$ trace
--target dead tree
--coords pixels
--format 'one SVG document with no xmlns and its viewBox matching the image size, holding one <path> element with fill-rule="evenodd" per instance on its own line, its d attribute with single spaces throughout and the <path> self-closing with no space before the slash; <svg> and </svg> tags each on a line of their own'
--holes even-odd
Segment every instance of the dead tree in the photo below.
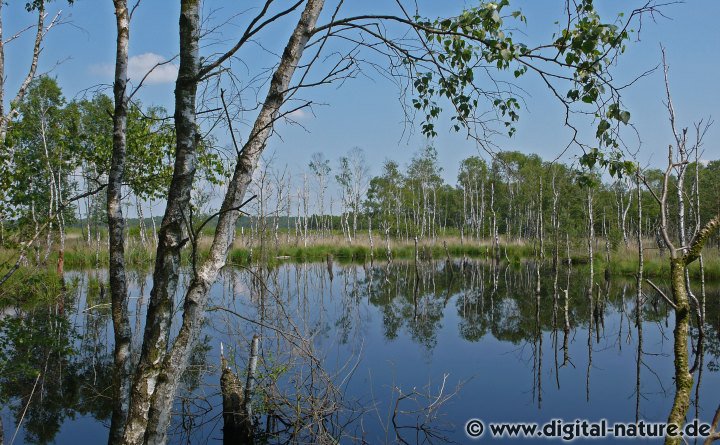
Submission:
<svg viewBox="0 0 720 445">
<path fill-rule="evenodd" d="M 636 280 L 636 301 L 635 305 L 636 311 L 636 325 L 638 333 L 637 348 L 636 375 L 636 422 L 639 422 L 640 402 L 641 398 L 640 387 L 643 339 L 642 317 L 643 295 L 642 284 L 643 286 L 644 260 L 644 255 L 642 237 L 642 202 L 640 171 L 638 165 L 638 171 L 636 175 L 636 181 L 638 204 L 638 210 L 637 215 L 638 221 L 637 228 L 638 268 Z"/>
<path fill-rule="evenodd" d="M 668 148 L 668 164 L 663 176 L 662 188 L 659 195 L 644 181 L 647 188 L 660 206 L 660 218 L 659 231 L 670 256 L 671 298 L 650 280 L 646 280 L 665 300 L 675 311 L 674 344 L 674 369 L 675 393 L 672 407 L 668 417 L 668 424 L 674 424 L 682 429 L 690 403 L 690 398 L 694 379 L 692 373 L 696 366 L 690 367 L 687 344 L 691 315 L 691 300 L 693 296 L 688 287 L 687 267 L 699 258 L 706 241 L 720 228 L 720 214 L 716 216 L 695 231 L 692 239 L 688 244 L 684 230 L 684 209 L 681 200 L 678 207 L 679 227 L 677 241 L 671 238 L 670 213 L 668 198 L 670 191 L 670 177 L 675 174 L 678 180 L 678 193 L 681 193 L 682 176 L 687 165 L 687 154 L 701 145 L 703 133 L 699 133 L 693 147 L 687 147 L 687 130 L 676 131 L 676 119 L 669 87 L 668 69 L 663 48 L 663 64 L 664 68 L 667 105 L 671 127 L 675 138 L 675 151 L 671 144 Z M 703 324 L 702 315 L 696 298 L 694 302 L 699 326 Z M 682 437 L 667 437 L 665 444 L 678 444 L 682 442 Z"/>
</svg>

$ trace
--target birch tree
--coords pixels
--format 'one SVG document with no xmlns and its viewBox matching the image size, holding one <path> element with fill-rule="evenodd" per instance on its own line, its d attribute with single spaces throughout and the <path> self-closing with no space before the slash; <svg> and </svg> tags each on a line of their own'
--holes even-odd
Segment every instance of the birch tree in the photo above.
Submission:
<svg viewBox="0 0 720 445">
<path fill-rule="evenodd" d="M 25 100 L 17 106 L 18 118 L 6 136 L 6 144 L 12 147 L 13 158 L 4 177 L 7 182 L 4 199 L 0 201 L 6 213 L 15 219 L 20 237 L 26 239 L 35 237 L 43 233 L 45 237 L 45 251 L 42 262 L 46 262 L 52 250 L 56 234 L 59 241 L 57 271 L 62 276 L 66 220 L 71 223 L 74 219 L 74 209 L 67 200 L 74 195 L 78 185 L 72 178 L 72 173 L 82 160 L 73 139 L 72 116 L 74 110 L 66 106 L 66 101 L 56 81 L 46 76 L 41 76 L 30 82 Z M 29 220 L 33 217 L 33 225 Z"/>
<path fill-rule="evenodd" d="M 26 2 L 25 9 L 29 12 L 35 12 L 37 16 L 35 25 L 24 28 L 9 36 L 4 33 L 3 12 L 4 3 L 0 3 L 0 168 L 5 172 L 10 172 L 13 164 L 14 150 L 6 145 L 7 134 L 11 123 L 19 114 L 18 105 L 23 102 L 28 89 L 36 76 L 43 44 L 47 34 L 61 22 L 61 12 L 57 13 L 49 22 L 45 0 L 34 0 Z M 7 96 L 10 92 L 6 83 L 6 48 L 26 32 L 33 30 L 35 35 L 32 46 L 29 66 L 8 105 Z M 5 204 L 8 199 L 6 195 L 11 186 L 9 174 L 2 174 L 0 178 L 0 233 L 4 231 L 4 221 L 12 216 L 11 211 Z M 40 234 L 36 234 L 26 246 L 26 250 L 31 246 Z M 24 250 L 20 254 L 20 261 L 26 255 Z M 3 233 L 0 236 L 3 242 L 5 237 Z"/>
<path fill-rule="evenodd" d="M 128 53 L 130 37 L 130 22 L 132 13 L 128 9 L 127 0 L 114 0 L 117 33 L 115 67 L 113 89 L 114 96 L 112 153 L 108 175 L 107 210 L 109 245 L 109 276 L 114 342 L 113 407 L 108 444 L 120 443 L 129 408 L 128 400 L 126 396 L 130 389 L 132 332 L 129 319 L 127 281 L 125 269 L 125 221 L 122 210 L 122 194 L 127 148 L 128 80 Z"/>
<path fill-rule="evenodd" d="M 469 223 L 471 231 L 471 235 L 476 239 L 480 237 L 481 229 L 484 222 L 484 187 L 487 180 L 487 164 L 483 159 L 473 156 L 462 161 L 458 175 L 458 183 L 463 191 L 463 225 Z"/>
<path fill-rule="evenodd" d="M 42 0 L 27 1 L 25 7 L 28 12 L 35 12 L 37 16 L 36 24 L 19 31 L 11 36 L 5 36 L 3 32 L 2 11 L 4 4 L 0 4 L 0 143 L 4 143 L 10 123 L 18 114 L 17 105 L 22 102 L 31 82 L 35 79 L 44 41 L 49 31 L 61 22 L 61 12 L 57 12 L 49 22 L 46 5 L 50 1 Z M 7 94 L 5 70 L 5 52 L 6 46 L 21 36 L 27 30 L 34 30 L 35 35 L 32 47 L 30 63 L 25 75 L 15 93 L 14 97 L 10 102 L 10 107 L 6 110 L 6 94 Z M 73 0 L 67 2 L 72 5 Z"/>
<path fill-rule="evenodd" d="M 316 224 L 316 229 L 324 236 L 325 230 L 327 230 L 325 219 L 325 196 L 328 186 L 328 177 L 331 170 L 328 159 L 320 152 L 316 152 L 311 156 L 311 160 L 309 166 L 314 176 L 318 192 L 317 199 L 317 207 L 316 209 L 319 213 L 319 224 Z"/>
<path fill-rule="evenodd" d="M 673 336 L 675 394 L 667 423 L 676 425 L 679 429 L 683 427 L 690 404 L 690 397 L 694 381 L 693 374 L 698 367 L 699 356 L 703 354 L 701 345 L 697 349 L 695 363 L 691 365 L 687 345 L 690 323 L 694 308 L 701 337 L 704 323 L 702 309 L 691 288 L 687 267 L 701 257 L 703 248 L 707 242 L 720 228 L 720 213 L 715 215 L 708 222 L 696 226 L 691 237 L 686 234 L 683 182 L 688 164 L 689 156 L 701 147 L 704 132 L 697 132 L 695 142 L 690 142 L 687 135 L 687 129 L 679 129 L 670 91 L 669 70 L 663 48 L 662 55 L 665 83 L 666 103 L 670 125 L 674 138 L 674 143 L 668 146 L 667 166 L 662 178 L 662 186 L 657 194 L 644 177 L 643 180 L 660 207 L 660 221 L 659 230 L 663 241 L 669 252 L 671 297 L 667 295 L 649 279 L 645 280 L 660 294 L 675 313 L 675 324 Z M 678 198 L 676 202 L 677 228 L 675 237 L 672 235 L 670 198 L 671 189 L 670 178 L 675 175 Z M 680 436 L 674 437 L 666 436 L 665 444 L 680 444 L 684 439 Z"/>
<path fill-rule="evenodd" d="M 348 152 L 348 155 L 340 158 L 338 172 L 336 179 L 341 188 L 343 204 L 345 208 L 344 215 L 345 227 L 349 241 L 357 237 L 357 224 L 359 215 L 362 209 L 361 205 L 367 190 L 369 180 L 368 175 L 369 170 L 365 160 L 364 151 L 358 147 L 355 147 Z M 349 218 L 352 213 L 352 228 L 350 227 Z"/>
</svg>

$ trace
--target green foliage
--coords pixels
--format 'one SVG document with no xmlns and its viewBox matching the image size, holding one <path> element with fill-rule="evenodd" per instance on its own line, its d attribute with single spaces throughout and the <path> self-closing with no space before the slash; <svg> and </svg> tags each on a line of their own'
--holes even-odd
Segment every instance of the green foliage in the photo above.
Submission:
<svg viewBox="0 0 720 445">
<path fill-rule="evenodd" d="M 625 175 L 633 175 L 637 170 L 635 162 L 625 160 L 622 152 L 616 151 L 607 154 L 597 148 L 593 148 L 582 155 L 580 159 L 580 164 L 591 170 L 597 166 L 604 169 L 607 169 L 611 176 L 621 178 Z M 607 136 L 607 133 L 602 134 Z"/>
<path fill-rule="evenodd" d="M 537 240 L 539 211 L 544 215 L 544 233 L 547 240 L 567 236 L 583 239 L 587 236 L 587 187 L 593 188 L 595 215 L 595 233 L 602 237 L 607 236 L 614 248 L 622 240 L 621 213 L 627 214 L 625 236 L 632 238 L 637 226 L 633 216 L 637 214 L 637 197 L 634 181 L 626 176 L 611 183 L 604 183 L 598 168 L 578 170 L 556 162 L 546 162 L 536 155 L 510 151 L 498 153 L 490 165 L 479 157 L 470 157 L 462 161 L 457 176 L 457 187 L 452 187 L 440 180 L 433 149 L 428 149 L 417 154 L 405 171 L 394 161 L 386 161 L 381 174 L 371 179 L 365 207 L 367 214 L 373 218 L 373 227 L 387 230 L 396 238 L 429 237 L 435 234 L 458 236 L 462 233 L 472 239 L 489 239 L 492 235 L 492 216 L 491 201 L 495 211 L 498 234 L 506 240 Z M 720 170 L 718 161 L 698 166 L 701 193 L 700 208 L 701 221 L 706 221 L 720 210 Z M 657 206 L 650 192 L 643 188 L 641 193 L 643 204 L 643 231 L 646 236 L 655 236 L 647 231 L 656 225 L 659 215 Z M 654 192 L 659 193 L 663 173 L 654 169 L 643 172 Z M 688 174 L 686 196 L 693 196 L 695 184 L 694 175 Z M 557 209 L 558 234 L 553 225 L 553 204 Z M 676 206 L 677 194 L 668 196 L 670 206 Z M 675 228 L 677 216 L 670 215 L 669 225 Z M 621 168 L 632 171 L 635 167 L 629 164 Z M 689 211 L 689 217 L 695 222 L 695 214 Z M 695 163 L 687 167 L 694 173 Z M 671 178 L 670 188 L 676 183 Z M 558 194 L 555 204 L 553 193 Z M 543 192 L 539 203 L 541 187 Z"/>
<path fill-rule="evenodd" d="M 27 225 L 57 210 L 59 206 L 76 187 L 72 174 L 80 162 L 74 149 L 73 136 L 73 127 L 71 123 L 72 110 L 66 107 L 66 101 L 55 79 L 42 75 L 29 85 L 24 101 L 17 106 L 21 119 L 12 125 L 5 141 L 5 149 L 0 151 L 3 164 L 9 168 L 3 173 L 2 186 L 0 193 L 0 217 L 17 219 L 20 226 Z M 71 223 L 74 218 L 74 207 L 67 205 L 62 212 L 66 222 Z"/>
<path fill-rule="evenodd" d="M 6 224 L 5 229 L 17 235 L 18 240 L 28 239 L 51 216 L 57 219 L 56 210 L 61 208 L 64 223 L 70 225 L 75 221 L 76 207 L 71 198 L 80 194 L 90 194 L 85 205 L 88 218 L 100 225 L 105 219 L 105 195 L 102 191 L 110 165 L 113 143 L 113 100 L 107 95 L 99 94 L 92 98 L 67 103 L 55 78 L 40 76 L 32 81 L 22 103 L 17 104 L 18 118 L 11 124 L 4 146 L 0 151 L 0 163 L 3 167 L 3 173 L 0 177 L 0 217 Z M 159 199 L 166 196 L 172 175 L 175 149 L 175 130 L 167 111 L 160 107 L 146 107 L 134 101 L 128 109 L 126 158 L 124 182 L 129 192 L 140 200 Z M 198 156 L 198 176 L 207 183 L 218 184 L 228 173 L 226 165 L 214 148 L 215 141 L 210 137 L 199 141 Z"/>
<path fill-rule="evenodd" d="M 322 153 L 318 152 L 319 153 L 314 153 L 311 161 L 309 164 L 311 171 L 316 177 L 321 178 L 325 178 L 329 174 L 331 170 L 330 163 L 329 159 L 326 159 Z"/>
<path fill-rule="evenodd" d="M 0 289 L 0 307 L 14 306 L 24 308 L 32 308 L 39 304 L 47 304 L 55 302 L 61 294 L 67 291 L 66 285 L 62 283 L 59 276 L 53 271 L 42 269 L 38 269 L 20 268 Z M 5 267 L 0 269 L 3 274 L 7 271 Z"/>
<path fill-rule="evenodd" d="M 456 17 L 431 20 L 415 16 L 416 25 L 425 33 L 428 53 L 417 57 L 405 56 L 404 63 L 414 75 L 413 87 L 417 96 L 412 102 L 415 109 L 424 114 L 421 130 L 428 137 L 438 136 L 435 123 L 443 110 L 443 102 L 450 103 L 452 128 L 456 131 L 468 129 L 479 121 L 486 122 L 478 117 L 488 105 L 496 112 L 511 136 L 515 133 L 515 123 L 519 118 L 520 103 L 514 94 L 484 89 L 477 75 L 491 67 L 498 71 L 511 71 L 516 79 L 530 71 L 540 75 L 555 95 L 568 109 L 575 104 L 595 106 L 593 110 L 599 120 L 596 135 L 602 149 L 607 148 L 611 156 L 619 149 L 617 124 L 628 125 L 631 114 L 622 108 L 617 92 L 608 81 L 607 73 L 619 54 L 624 52 L 629 33 L 627 27 L 603 21 L 595 10 L 592 0 L 583 0 L 575 3 L 575 10 L 568 10 L 568 24 L 546 44 L 532 45 L 516 40 L 512 32 L 518 23 L 524 23 L 527 18 L 519 11 L 508 11 L 511 3 L 507 0 L 495 2 L 481 2 L 479 6 L 466 9 Z M 561 78 L 569 84 L 564 96 L 550 83 Z M 614 174 L 620 174 L 626 166 L 609 160 Z"/>
<path fill-rule="evenodd" d="M 67 319 L 50 313 L 43 324 L 35 323 L 29 323 L 26 319 L 19 317 L 10 317 L 0 320 L 0 373 L 7 377 L 11 375 L 15 378 L 35 378 L 44 370 L 27 358 L 40 356 L 47 354 L 67 355 L 75 352 L 72 345 L 73 335 L 54 335 L 55 329 L 68 332 L 72 329 Z"/>
<path fill-rule="evenodd" d="M 27 1 L 25 5 L 25 9 L 29 12 L 39 9 L 45 5 L 46 4 L 52 1 L 53 0 L 33 0 L 31 1 Z M 67 3 L 71 5 L 74 3 L 74 0 L 67 0 Z"/>
<path fill-rule="evenodd" d="M 129 107 L 127 129 L 127 151 L 125 169 L 125 182 L 133 194 L 141 199 L 159 199 L 165 196 L 172 176 L 175 145 L 175 130 L 165 108 L 152 106 L 143 110 L 141 103 L 135 102 Z M 77 123 L 78 141 L 83 158 L 96 174 L 103 175 L 109 170 L 113 143 L 113 126 L 112 115 L 114 108 L 113 101 L 108 95 L 97 95 L 93 99 L 82 101 L 75 105 L 79 108 L 79 118 Z M 226 170 L 218 154 L 212 150 L 212 139 L 200 142 L 198 161 L 200 174 L 205 179 L 215 184 L 226 174 Z"/>
<path fill-rule="evenodd" d="M 79 315 L 75 313 L 76 294 L 74 282 L 71 290 L 55 296 L 54 301 L 27 303 L 17 313 L 8 311 L 0 321 L 0 402 L 11 418 L 22 419 L 23 432 L 17 438 L 24 443 L 53 443 L 65 420 L 79 416 L 92 416 L 98 419 L 108 419 L 111 413 L 110 394 L 105 392 L 110 387 L 112 379 L 112 356 L 103 343 L 106 339 L 105 330 L 108 320 L 98 314 L 88 315 L 83 325 L 82 342 L 74 325 Z"/>
</svg>

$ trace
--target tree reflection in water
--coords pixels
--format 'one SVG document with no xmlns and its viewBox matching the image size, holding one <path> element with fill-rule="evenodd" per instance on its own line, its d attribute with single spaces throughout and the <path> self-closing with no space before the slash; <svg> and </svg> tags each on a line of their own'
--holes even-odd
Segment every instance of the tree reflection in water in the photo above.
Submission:
<svg viewBox="0 0 720 445">
<path fill-rule="evenodd" d="M 462 259 L 408 263 L 399 262 L 341 266 L 330 262 L 251 269 L 227 268 L 212 292 L 211 310 L 204 329 L 204 340 L 194 353 L 178 397 L 171 438 L 176 444 L 222 440 L 219 345 L 222 340 L 230 367 L 244 383 L 249 342 L 254 334 L 261 336 L 257 388 L 252 397 L 255 432 L 269 443 L 334 442 L 414 442 L 418 433 L 427 441 L 464 440 L 462 428 L 466 419 L 476 416 L 489 421 L 535 421 L 563 417 L 663 420 L 672 401 L 671 312 L 654 293 L 636 293 L 636 282 L 614 277 L 592 285 L 586 268 L 556 264 L 539 268 L 535 262 L 513 264 Z M 105 441 L 103 426 L 109 417 L 112 356 L 108 299 L 102 271 L 70 273 L 62 311 L 56 302 L 4 308 L 0 324 L 0 400 L 3 404 L 4 435 L 8 444 L 19 422 L 18 443 L 70 443 L 63 425 L 95 425 L 93 440 Z M 708 282 L 704 352 L 697 373 L 693 415 L 710 423 L 718 403 L 720 340 L 718 336 L 718 286 Z M 144 272 L 131 273 L 132 309 L 139 332 L 150 277 Z M 477 403 L 489 399 L 493 409 Z"/>
</svg>

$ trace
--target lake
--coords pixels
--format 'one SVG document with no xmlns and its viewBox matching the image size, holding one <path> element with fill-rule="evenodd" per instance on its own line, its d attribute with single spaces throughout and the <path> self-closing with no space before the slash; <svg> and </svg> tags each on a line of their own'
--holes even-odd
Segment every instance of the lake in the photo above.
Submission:
<svg viewBox="0 0 720 445">
<path fill-rule="evenodd" d="M 517 443 L 512 438 L 471 440 L 464 431 L 469 418 L 486 422 L 548 422 L 553 419 L 622 422 L 665 422 L 674 396 L 672 343 L 673 313 L 648 285 L 639 307 L 634 279 L 595 274 L 592 295 L 587 294 L 590 281 L 588 266 L 554 269 L 529 262 L 513 265 L 460 259 L 451 261 L 424 262 L 417 268 L 410 262 L 364 264 L 289 263 L 271 268 L 226 268 L 213 288 L 203 340 L 194 352 L 177 401 L 171 436 L 172 443 L 221 443 L 223 438 L 222 397 L 220 392 L 221 354 L 244 383 L 251 337 L 260 336 L 260 357 L 253 408 L 258 420 L 257 430 L 268 443 L 432 443 Z M 112 366 L 112 331 L 105 271 L 66 272 L 66 293 L 52 304 L 3 308 L 0 312 L 0 396 L 5 443 L 46 443 L 105 443 L 111 410 L 109 395 Z M 688 417 L 710 422 L 720 399 L 719 285 L 707 284 L 706 344 Z M 135 346 L 139 346 L 152 276 L 148 271 L 133 271 L 129 275 Z"/>
</svg>

